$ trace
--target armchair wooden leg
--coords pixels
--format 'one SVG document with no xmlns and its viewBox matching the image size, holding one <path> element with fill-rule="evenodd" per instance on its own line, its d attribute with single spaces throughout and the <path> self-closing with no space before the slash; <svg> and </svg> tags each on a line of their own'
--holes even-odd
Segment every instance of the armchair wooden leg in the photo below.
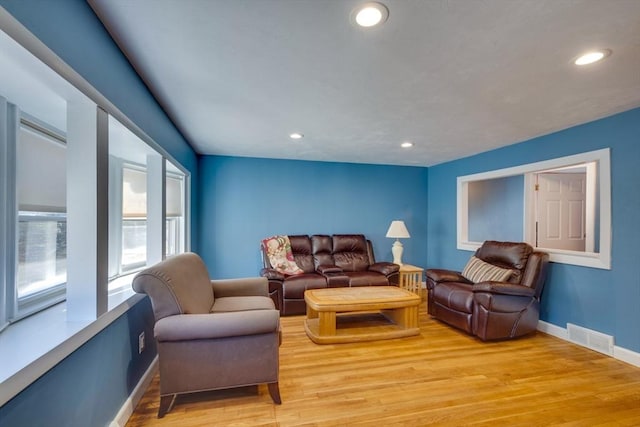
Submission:
<svg viewBox="0 0 640 427">
<path fill-rule="evenodd" d="M 177 395 L 173 394 L 171 395 L 167 395 L 161 396 L 160 401 L 159 409 L 158 411 L 157 418 L 163 418 L 166 413 L 168 413 L 171 409 L 175 401 L 176 396 Z"/>
<path fill-rule="evenodd" d="M 274 382 L 276 383 L 268 383 L 268 390 L 271 397 L 274 403 L 279 404 L 281 404 L 281 399 L 279 390 L 279 386 L 278 382 Z"/>
</svg>

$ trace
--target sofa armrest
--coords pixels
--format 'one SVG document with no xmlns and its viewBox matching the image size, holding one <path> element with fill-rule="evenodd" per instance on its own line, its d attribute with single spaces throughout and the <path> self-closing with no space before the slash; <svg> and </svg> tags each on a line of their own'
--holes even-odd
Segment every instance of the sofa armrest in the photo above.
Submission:
<svg viewBox="0 0 640 427">
<path fill-rule="evenodd" d="M 275 280 L 284 281 L 285 277 L 285 275 L 271 268 L 262 268 L 260 271 L 260 276 L 265 277 L 269 280 Z"/>
<path fill-rule="evenodd" d="M 386 276 L 399 272 L 400 266 L 396 264 L 388 262 L 377 262 L 369 266 L 368 270 L 380 273 Z"/>
<path fill-rule="evenodd" d="M 214 297 L 252 296 L 268 296 L 268 280 L 264 277 L 250 277 L 248 278 L 212 280 L 211 283 L 213 289 Z"/>
<path fill-rule="evenodd" d="M 156 322 L 154 330 L 155 338 L 160 342 L 198 340 L 275 333 L 279 332 L 279 310 L 249 310 L 248 311 L 202 314 L 184 314 L 165 317 Z"/>
<path fill-rule="evenodd" d="M 334 265 L 321 265 L 317 267 L 316 271 L 321 274 L 323 275 L 335 273 L 343 273 L 343 269 Z"/>
<path fill-rule="evenodd" d="M 489 282 L 481 282 L 473 285 L 472 290 L 474 292 L 481 292 L 505 295 L 535 297 L 535 290 L 527 286 L 505 282 L 487 281 Z"/>
<path fill-rule="evenodd" d="M 426 269 L 426 275 L 427 279 L 430 279 L 434 282 L 455 282 L 472 283 L 468 280 L 458 272 L 450 270 L 438 269 Z"/>
</svg>

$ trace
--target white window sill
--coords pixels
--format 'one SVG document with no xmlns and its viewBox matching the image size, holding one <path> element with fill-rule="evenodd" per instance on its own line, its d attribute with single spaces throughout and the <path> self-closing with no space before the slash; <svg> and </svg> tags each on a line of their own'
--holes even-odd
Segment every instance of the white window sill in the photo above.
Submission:
<svg viewBox="0 0 640 427">
<path fill-rule="evenodd" d="M 65 301 L 13 324 L 0 334 L 0 407 L 4 404 L 109 325 L 145 296 L 137 294 L 128 286 L 109 295 L 109 311 L 94 321 L 78 322 L 67 322 Z"/>
</svg>

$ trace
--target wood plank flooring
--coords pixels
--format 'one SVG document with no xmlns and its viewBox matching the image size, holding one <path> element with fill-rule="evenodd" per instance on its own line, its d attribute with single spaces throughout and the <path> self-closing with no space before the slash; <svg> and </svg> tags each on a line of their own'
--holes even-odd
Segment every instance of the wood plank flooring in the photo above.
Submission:
<svg viewBox="0 0 640 427">
<path fill-rule="evenodd" d="M 159 401 L 157 375 L 127 423 L 128 427 L 155 426 L 430 426 L 640 426 L 640 369 L 595 352 L 541 333 L 508 342 L 484 343 L 429 318 L 422 303 L 420 315 L 421 335 L 414 337 L 372 342 L 328 345 L 313 344 L 304 333 L 303 316 L 282 318 L 283 340 L 280 350 L 280 388 L 283 405 L 273 405 L 265 386 L 202 393 L 178 397 L 173 410 L 160 420 L 156 418 Z"/>
</svg>

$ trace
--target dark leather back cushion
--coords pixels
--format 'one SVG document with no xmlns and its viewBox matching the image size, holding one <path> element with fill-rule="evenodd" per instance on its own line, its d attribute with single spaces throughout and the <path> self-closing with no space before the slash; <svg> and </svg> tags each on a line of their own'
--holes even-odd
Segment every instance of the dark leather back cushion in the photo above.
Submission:
<svg viewBox="0 0 640 427">
<path fill-rule="evenodd" d="M 311 238 L 312 252 L 314 260 L 315 267 L 323 265 L 333 265 L 334 261 L 332 255 L 332 241 L 331 236 L 325 235 L 312 235 Z"/>
<path fill-rule="evenodd" d="M 315 268 L 313 260 L 311 242 L 310 238 L 306 235 L 290 235 L 289 238 L 292 250 L 296 264 L 306 273 L 310 273 L 315 271 Z"/>
<path fill-rule="evenodd" d="M 361 252 L 366 253 L 367 251 L 366 240 L 364 236 L 359 234 L 353 235 L 346 235 L 333 235 L 333 253 L 348 252 Z"/>
<path fill-rule="evenodd" d="M 533 250 L 529 244 L 520 242 L 508 242 L 486 241 L 477 251 L 475 256 L 485 261 L 503 268 L 507 268 L 521 270 L 525 267 L 529 257 Z"/>
<path fill-rule="evenodd" d="M 333 235 L 333 257 L 336 265 L 346 271 L 363 271 L 368 269 L 369 265 L 369 258 L 367 250 L 366 238 L 362 235 Z"/>
<path fill-rule="evenodd" d="M 369 258 L 366 252 L 365 253 L 359 252 L 343 252 L 339 253 L 335 253 L 333 254 L 335 265 L 341 268 L 346 272 L 360 271 L 364 271 L 368 269 L 369 265 Z"/>
</svg>

